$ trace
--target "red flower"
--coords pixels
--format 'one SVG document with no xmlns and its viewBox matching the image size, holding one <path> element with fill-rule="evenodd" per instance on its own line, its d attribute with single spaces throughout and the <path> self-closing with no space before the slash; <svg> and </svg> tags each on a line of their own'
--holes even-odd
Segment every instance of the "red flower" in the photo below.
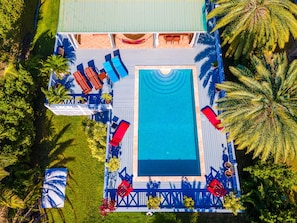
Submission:
<svg viewBox="0 0 297 223">
<path fill-rule="evenodd" d="M 100 209 L 99 211 L 102 217 L 105 217 L 106 216 L 111 212 L 115 210 L 116 206 L 115 207 L 116 202 L 112 200 L 110 201 L 109 202 L 108 198 L 106 198 L 102 200 L 102 206 L 101 204 Z"/>
</svg>

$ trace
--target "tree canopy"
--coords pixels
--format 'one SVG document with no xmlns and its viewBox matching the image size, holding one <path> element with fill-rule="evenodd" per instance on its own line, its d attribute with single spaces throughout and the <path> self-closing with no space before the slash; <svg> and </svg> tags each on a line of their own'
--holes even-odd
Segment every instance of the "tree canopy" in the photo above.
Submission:
<svg viewBox="0 0 297 223">
<path fill-rule="evenodd" d="M 17 155 L 26 155 L 33 142 L 35 134 L 34 129 L 34 112 L 32 106 L 34 95 L 34 84 L 30 73 L 23 69 L 20 65 L 18 68 L 11 64 L 9 67 L 9 71 L 4 79 L 0 79 L 0 87 L 1 85 L 0 95 L 0 153 L 11 153 Z"/>
<path fill-rule="evenodd" d="M 20 28 L 19 23 L 20 25 L 20 17 L 21 17 L 24 6 L 24 0 L 0 0 L 0 54 L 1 54 L 0 58 L 0 62 L 7 62 L 11 57 L 15 56 L 20 39 L 19 36 Z"/>
<path fill-rule="evenodd" d="M 288 65 L 286 54 L 277 54 L 270 58 L 261 60 L 254 55 L 251 60 L 252 64 L 251 68 L 245 67 L 240 65 L 236 67 L 230 67 L 230 71 L 238 78 L 238 83 L 227 81 L 221 84 L 217 84 L 218 88 L 226 92 L 226 96 L 217 101 L 217 108 L 223 112 L 219 115 L 226 132 L 230 132 L 230 140 L 235 140 L 235 144 L 237 144 L 239 149 L 247 149 L 247 152 L 253 152 L 254 158 L 258 157 L 263 161 L 267 160 L 271 155 L 276 162 L 283 162 L 287 160 L 296 157 L 297 151 L 297 59 Z"/>
<path fill-rule="evenodd" d="M 265 222 L 269 223 L 280 222 L 296 222 L 297 217 L 296 194 L 295 186 L 296 188 L 297 173 L 292 171 L 290 167 L 282 164 L 273 164 L 270 162 L 264 163 L 266 164 L 260 163 L 243 169 L 248 172 L 250 175 L 243 185 L 243 189 L 244 195 L 242 196 L 242 200 L 246 209 L 247 216 L 251 222 Z"/>
<path fill-rule="evenodd" d="M 50 105 L 51 104 L 58 104 L 65 100 L 69 100 L 70 99 L 69 92 L 63 85 L 60 84 L 56 87 L 50 87 L 49 91 L 42 88 L 41 91 L 43 92 L 47 99 Z"/>
<path fill-rule="evenodd" d="M 249 56 L 249 53 L 253 50 L 263 50 L 274 51 L 277 46 L 282 49 L 289 40 L 291 34 L 295 38 L 297 38 L 297 21 L 296 17 L 297 13 L 297 5 L 289 0 L 235 0 L 231 1 L 219 0 L 215 2 L 218 6 L 207 15 L 208 20 L 214 17 L 218 17 L 218 21 L 213 30 L 223 28 L 221 35 L 223 39 L 222 45 L 229 44 L 229 47 L 226 53 L 226 56 L 234 56 L 235 60 L 239 59 L 241 55 Z"/>
<path fill-rule="evenodd" d="M 58 78 L 59 79 L 63 79 L 64 75 L 68 74 L 70 72 L 69 61 L 69 60 L 65 58 L 60 55 L 49 55 L 46 60 L 41 62 L 42 66 L 41 72 L 45 74 L 49 77 L 52 73 L 55 73 Z"/>
</svg>

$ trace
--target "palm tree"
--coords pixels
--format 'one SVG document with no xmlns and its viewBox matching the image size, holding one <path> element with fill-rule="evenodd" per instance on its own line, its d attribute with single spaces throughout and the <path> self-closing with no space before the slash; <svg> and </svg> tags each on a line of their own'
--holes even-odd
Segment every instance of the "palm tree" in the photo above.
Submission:
<svg viewBox="0 0 297 223">
<path fill-rule="evenodd" d="M 42 91 L 46 97 L 50 105 L 51 104 L 58 104 L 65 100 L 69 100 L 70 99 L 69 92 L 64 86 L 59 84 L 57 87 L 50 87 L 50 89 L 48 91 L 42 88 Z"/>
<path fill-rule="evenodd" d="M 1 183 L 0 186 L 0 222 L 8 222 L 7 217 L 8 212 L 9 208 L 16 209 L 25 207 L 25 202 L 15 194 L 14 193 L 13 191 L 7 188 L 5 188 Z M 0 167 L 0 181 L 10 174 L 6 171 L 5 171 L 3 167 Z"/>
<path fill-rule="evenodd" d="M 47 59 L 41 63 L 42 65 L 42 67 L 41 72 L 47 74 L 48 76 L 54 73 L 57 75 L 58 79 L 63 79 L 64 75 L 68 74 L 70 71 L 69 63 L 68 59 L 65 58 L 60 55 L 52 55 L 47 57 Z"/>
<path fill-rule="evenodd" d="M 297 15 L 297 5 L 288 0 L 235 0 L 231 1 L 221 0 L 216 1 L 218 6 L 211 11 L 207 16 L 208 20 L 214 17 L 219 17 L 218 21 L 213 30 L 219 29 L 224 27 L 222 34 L 223 41 L 222 45 L 229 44 L 229 47 L 226 53 L 226 56 L 233 56 L 236 61 L 242 55 L 248 56 L 252 50 L 267 50 L 273 52 L 277 46 L 282 49 L 289 40 L 291 33 L 294 38 L 297 38 L 297 20 L 295 16 Z"/>
<path fill-rule="evenodd" d="M 289 66 L 286 54 L 277 54 L 263 61 L 254 55 L 251 59 L 252 65 L 252 69 L 240 65 L 236 67 L 230 67 L 230 71 L 238 78 L 238 83 L 228 81 L 221 84 L 216 84 L 218 88 L 225 91 L 226 97 L 217 100 L 217 108 L 223 112 L 218 117 L 225 128 L 224 131 L 229 132 L 229 137 L 238 145 L 238 149 L 247 149 L 247 153 L 253 152 L 253 157 L 259 157 L 263 162 L 271 157 L 276 162 L 283 162 L 289 159 L 293 159 L 297 154 L 297 60 L 293 61 Z"/>
<path fill-rule="evenodd" d="M 1 190 L 0 191 L 0 207 L 7 207 L 16 209 L 17 208 L 24 208 L 25 206 L 25 204 L 23 200 L 21 199 L 10 190 L 8 189 L 3 189 Z"/>
</svg>

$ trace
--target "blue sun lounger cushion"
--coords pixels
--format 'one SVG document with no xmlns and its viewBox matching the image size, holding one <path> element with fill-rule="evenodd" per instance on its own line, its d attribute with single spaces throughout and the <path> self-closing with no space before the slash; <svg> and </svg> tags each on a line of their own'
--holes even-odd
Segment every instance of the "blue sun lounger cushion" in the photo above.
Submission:
<svg viewBox="0 0 297 223">
<path fill-rule="evenodd" d="M 119 78 L 112 66 L 110 61 L 107 61 L 103 63 L 104 70 L 105 70 L 108 76 L 113 83 L 114 83 L 120 80 L 119 79 Z"/>
<path fill-rule="evenodd" d="M 126 77 L 128 74 L 128 73 L 122 62 L 118 56 L 116 56 L 111 59 L 111 60 L 117 72 L 121 77 L 122 78 Z"/>
</svg>

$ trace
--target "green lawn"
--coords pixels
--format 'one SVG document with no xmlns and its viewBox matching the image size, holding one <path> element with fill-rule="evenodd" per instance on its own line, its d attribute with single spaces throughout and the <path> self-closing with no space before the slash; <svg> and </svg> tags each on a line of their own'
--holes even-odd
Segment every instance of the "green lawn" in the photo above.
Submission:
<svg viewBox="0 0 297 223">
<path fill-rule="evenodd" d="M 86 136 L 83 130 L 82 124 L 82 120 L 86 119 L 86 117 L 81 117 L 57 116 L 53 115 L 52 120 L 52 126 L 54 130 L 54 137 L 59 134 L 59 136 L 54 147 L 57 146 L 55 150 L 57 152 L 51 161 L 50 167 L 61 167 L 61 164 L 65 167 L 69 170 L 69 175 L 66 193 L 69 202 L 65 202 L 65 207 L 62 209 L 66 222 L 99 222 L 101 218 L 98 213 L 98 208 L 102 199 L 103 187 L 103 164 L 98 162 L 96 159 L 92 158 L 91 153 L 87 145 Z M 59 222 L 60 218 L 56 210 L 53 210 L 55 222 Z M 59 165 L 54 162 L 60 159 L 63 161 Z M 51 112 L 48 110 L 48 116 L 52 116 Z"/>
<path fill-rule="evenodd" d="M 114 213 L 103 219 L 99 214 L 98 209 L 101 203 L 103 193 L 104 171 L 103 163 L 99 163 L 96 159 L 92 158 L 90 150 L 87 145 L 86 135 L 83 130 L 82 121 L 88 117 L 68 116 L 55 116 L 49 111 L 47 111 L 47 117 L 50 122 L 51 135 L 48 139 L 46 144 L 52 147 L 48 149 L 49 153 L 39 156 L 43 157 L 43 161 L 47 160 L 48 166 L 46 167 L 66 167 L 69 172 L 68 184 L 66 188 L 66 192 L 67 200 L 64 208 L 60 209 L 63 214 L 61 215 L 57 209 L 50 210 L 49 215 L 52 219 L 53 222 L 63 222 L 63 217 L 66 223 L 70 222 L 74 223 L 113 222 L 127 222 L 127 218 L 129 218 L 129 222 L 150 222 L 146 220 L 153 220 L 155 217 L 149 218 L 143 213 Z"/>
<path fill-rule="evenodd" d="M 59 6 L 60 2 L 59 0 L 41 0 L 41 4 L 39 13 L 37 29 L 33 40 L 33 48 L 32 50 L 34 54 L 37 54 L 43 57 L 45 57 L 52 53 L 54 49 L 53 50 L 54 45 L 55 37 L 57 29 L 59 10 Z"/>
</svg>

